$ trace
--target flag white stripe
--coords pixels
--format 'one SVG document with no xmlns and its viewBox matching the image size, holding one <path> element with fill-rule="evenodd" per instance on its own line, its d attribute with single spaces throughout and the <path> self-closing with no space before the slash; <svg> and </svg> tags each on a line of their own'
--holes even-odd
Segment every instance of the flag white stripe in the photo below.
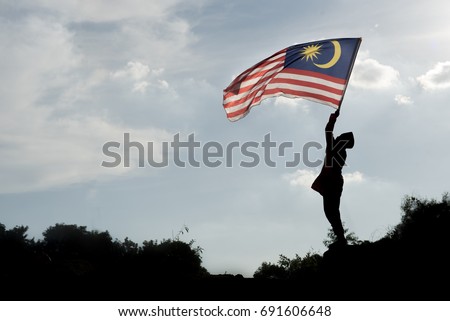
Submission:
<svg viewBox="0 0 450 321">
<path fill-rule="evenodd" d="M 269 70 L 278 66 L 279 65 L 283 66 L 284 68 L 284 60 L 282 61 L 276 61 L 267 65 L 255 69 L 250 73 L 248 74 L 248 78 L 249 77 L 262 71 Z"/>
<path fill-rule="evenodd" d="M 270 83 L 266 86 L 266 90 L 275 89 L 289 89 L 295 91 L 302 92 L 306 92 L 320 95 L 334 99 L 339 100 L 341 99 L 342 95 L 335 94 L 325 90 L 320 89 L 307 86 L 296 85 L 285 83 Z"/>
<path fill-rule="evenodd" d="M 245 113 L 242 114 L 237 116 L 232 117 L 228 117 L 228 118 L 230 121 L 234 121 L 238 120 L 242 118 L 247 114 Z"/>
<path fill-rule="evenodd" d="M 274 74 L 278 72 L 284 68 L 284 62 L 282 62 L 278 68 L 271 68 L 272 70 L 267 71 L 264 75 L 251 79 L 242 81 L 240 85 L 241 88 L 243 88 L 256 83 L 262 78 L 265 78 Z"/>
<path fill-rule="evenodd" d="M 299 59 L 297 50 L 301 50 L 301 44 L 289 47 L 279 51 L 270 57 L 261 61 L 241 74 L 223 91 L 223 106 L 229 120 L 234 121 L 245 117 L 253 106 L 260 104 L 263 100 L 270 97 L 283 96 L 294 98 L 301 98 L 331 106 L 335 108 L 339 108 L 346 89 L 348 80 L 361 39 L 353 38 L 335 40 L 349 42 L 354 48 L 346 47 L 346 52 L 342 54 L 343 62 L 342 68 L 348 68 L 344 70 L 332 70 L 313 68 L 309 68 L 307 64 L 294 64 L 285 67 L 287 52 L 294 54 L 289 61 Z"/>
<path fill-rule="evenodd" d="M 255 69 L 251 69 L 246 72 L 245 72 L 238 77 L 234 82 L 235 83 L 239 82 L 240 81 L 246 77 L 266 68 L 267 68 L 267 66 L 263 66 Z M 285 52 L 283 52 L 271 58 L 264 61 L 264 63 L 269 61 L 273 61 L 278 59 L 285 55 Z M 283 63 L 284 65 L 284 61 L 283 59 Z"/>
<path fill-rule="evenodd" d="M 239 94 L 232 96 L 231 96 L 224 100 L 223 104 L 225 106 L 230 103 L 241 99 L 248 95 L 249 95 L 256 90 L 257 90 L 268 83 L 269 81 L 273 79 L 272 75 L 277 73 L 278 72 L 283 69 L 283 65 L 278 68 L 271 71 L 267 72 L 264 76 L 250 80 L 255 83 L 256 83 L 264 79 L 264 81 L 248 90 Z M 241 87 L 245 87 L 249 85 L 247 84 L 245 85 L 241 85 Z M 243 84 L 246 82 L 244 80 Z"/>
<path fill-rule="evenodd" d="M 271 79 L 267 79 L 266 81 L 262 82 L 258 85 L 254 87 L 250 90 L 245 92 L 238 95 L 232 96 L 226 99 L 224 103 L 225 108 L 233 108 L 226 105 L 230 104 L 235 101 L 239 100 L 248 96 L 250 97 L 252 93 L 259 90 L 270 82 Z M 248 101 L 248 100 L 249 99 L 245 100 Z M 239 104 L 240 105 L 243 103 Z"/>
<path fill-rule="evenodd" d="M 338 100 L 342 99 L 342 95 L 332 93 L 328 91 L 312 87 L 291 84 L 283 83 L 268 83 L 266 82 L 254 88 L 249 92 L 238 95 L 240 99 L 254 91 L 253 89 L 259 89 L 258 93 L 254 97 L 250 97 L 241 103 L 232 107 L 225 108 L 227 113 L 232 113 L 237 111 L 243 108 L 249 107 L 248 104 L 251 100 L 259 96 L 266 90 L 271 89 L 276 89 L 280 88 L 306 92 L 314 94 L 318 94 L 326 97 Z M 344 90 L 345 85 L 337 84 L 334 83 L 336 89 Z M 264 95 L 261 100 L 270 97 L 271 97 L 283 94 L 281 93 L 273 95 L 275 94 Z M 317 78 L 309 77 L 309 80 L 314 79 L 313 83 L 319 82 L 323 79 Z M 268 85 L 263 90 L 260 90 L 261 87 L 266 84 Z M 229 102 L 227 98 L 227 103 Z M 229 98 L 235 98 L 234 97 Z"/>
<path fill-rule="evenodd" d="M 229 117 L 227 118 L 231 121 L 236 121 L 246 116 L 249 112 L 252 107 L 261 103 L 261 101 L 267 98 L 275 97 L 280 96 L 284 96 L 290 98 L 300 98 L 319 103 L 327 105 L 332 107 L 336 109 L 340 106 L 331 102 L 311 97 L 299 96 L 300 95 L 291 94 L 277 93 L 273 93 L 275 94 L 270 94 L 262 95 L 261 99 L 257 102 L 247 107 L 241 108 L 239 109 L 243 110 L 247 109 L 247 111 L 241 114 L 237 115 L 233 117 Z M 227 112 L 228 114 L 228 109 Z"/>
<path fill-rule="evenodd" d="M 280 72 L 273 78 L 276 79 L 287 79 L 305 81 L 309 82 L 323 85 L 340 90 L 341 90 L 345 89 L 345 85 L 343 84 L 330 81 L 324 79 L 311 76 L 302 75 L 286 72 Z"/>
<path fill-rule="evenodd" d="M 337 83 L 320 78 L 315 77 L 290 73 L 287 72 L 278 72 L 283 68 L 280 68 L 270 73 L 270 75 L 274 73 L 279 73 L 272 78 L 275 79 L 289 79 L 294 80 L 305 81 L 322 85 L 340 90 L 344 90 L 346 85 Z M 224 100 L 224 106 L 231 102 L 241 99 L 247 95 L 251 94 L 255 90 L 257 90 L 267 83 L 267 81 L 259 85 L 254 87 L 250 90 L 234 96 L 232 96 Z M 275 88 L 272 86 L 277 86 L 281 84 L 275 83 L 270 85 L 271 86 L 267 88 Z M 265 76 L 269 74 L 269 73 L 268 72 Z M 245 85 L 248 86 L 250 83 Z"/>
<path fill-rule="evenodd" d="M 260 89 L 255 95 L 255 96 L 250 97 L 243 102 L 237 105 L 231 107 L 225 108 L 226 112 L 228 113 L 232 113 L 237 111 L 241 109 L 244 109 L 248 107 L 249 102 L 262 95 L 265 89 Z"/>
</svg>

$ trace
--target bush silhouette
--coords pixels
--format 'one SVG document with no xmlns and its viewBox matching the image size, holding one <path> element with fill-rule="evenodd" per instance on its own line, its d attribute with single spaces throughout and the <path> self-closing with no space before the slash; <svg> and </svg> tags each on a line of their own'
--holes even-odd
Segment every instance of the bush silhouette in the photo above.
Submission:
<svg viewBox="0 0 450 321">
<path fill-rule="evenodd" d="M 127 238 L 122 242 L 118 240 L 113 240 L 108 231 L 88 231 L 86 226 L 59 223 L 46 229 L 43 233 L 43 239 L 36 242 L 27 238 L 28 227 L 18 226 L 8 230 L 4 225 L 0 223 L 0 278 L 11 284 L 11 289 L 19 291 L 19 299 L 22 294 L 17 285 L 22 284 L 30 285 L 38 283 L 43 291 L 57 288 L 62 293 L 71 293 L 71 287 L 87 289 L 94 284 L 101 285 L 117 284 L 115 288 L 119 288 L 129 281 L 139 283 L 150 281 L 196 278 L 208 275 L 207 270 L 201 266 L 201 247 L 193 247 L 194 241 L 186 243 L 177 238 L 161 241 L 144 241 L 141 246 Z M 2 295 L 7 295 L 8 291 L 4 291 Z M 109 292 L 103 289 L 103 293 Z"/>
<path fill-rule="evenodd" d="M 290 259 L 284 255 L 280 255 L 279 260 L 276 264 L 265 262 L 264 261 L 254 274 L 253 277 L 259 279 L 265 278 L 272 279 L 298 279 L 317 273 L 323 257 L 317 253 L 309 252 L 302 258 L 297 253 L 294 258 Z"/>
<path fill-rule="evenodd" d="M 445 193 L 440 202 L 433 199 L 429 200 L 410 196 L 406 196 L 403 201 L 401 206 L 403 213 L 400 223 L 387 233 L 386 238 L 393 240 L 399 241 L 413 245 L 425 246 L 432 244 L 436 247 L 447 247 L 450 243 L 450 239 L 448 235 L 450 224 L 450 201 L 449 194 Z"/>
<path fill-rule="evenodd" d="M 440 287 L 444 290 L 450 286 L 450 272 L 449 253 L 450 239 L 447 234 L 450 229 L 450 199 L 448 194 L 444 194 L 441 201 L 423 199 L 411 196 L 406 196 L 401 204 L 402 214 L 401 221 L 387 232 L 385 236 L 378 241 L 372 242 L 359 240 L 354 233 L 347 233 L 347 237 L 351 239 L 350 245 L 343 248 L 332 248 L 325 252 L 322 257 L 319 253 L 308 253 L 303 259 L 296 254 L 293 260 L 281 255 L 277 264 L 263 262 L 254 274 L 255 278 L 270 279 L 276 278 L 294 281 L 298 280 L 305 284 L 314 284 L 316 288 L 325 287 L 334 289 L 334 292 L 324 292 L 317 290 L 316 294 L 319 299 L 375 299 L 424 299 L 450 297 L 446 292 L 435 289 Z M 324 244 L 331 244 L 334 236 L 330 230 Z"/>
<path fill-rule="evenodd" d="M 108 231 L 90 231 L 84 226 L 60 223 L 49 227 L 44 231 L 42 240 L 28 239 L 28 226 L 16 226 L 10 229 L 0 223 L 0 277 L 2 281 L 1 299 L 109 299 L 191 299 L 195 290 L 201 291 L 200 299 L 264 299 L 268 300 L 289 299 L 329 300 L 394 299 L 450 299 L 450 294 L 444 290 L 450 287 L 450 267 L 448 250 L 450 245 L 448 234 L 450 227 L 450 197 L 445 193 L 440 201 L 405 196 L 401 205 L 402 215 L 399 223 L 390 229 L 382 239 L 372 242 L 359 240 L 354 233 L 346 233 L 351 245 L 341 248 L 331 248 L 322 255 L 311 251 L 302 257 L 296 254 L 292 259 L 281 254 L 277 263 L 263 262 L 255 272 L 251 283 L 242 277 L 225 277 L 210 275 L 202 265 L 202 248 L 194 245 L 194 240 L 183 242 L 179 237 L 189 230 L 185 227 L 172 239 L 144 241 L 141 245 L 127 238 L 122 241 L 112 238 Z M 332 242 L 334 235 L 330 232 L 326 243 Z M 226 288 L 231 292 L 227 297 Z"/>
</svg>

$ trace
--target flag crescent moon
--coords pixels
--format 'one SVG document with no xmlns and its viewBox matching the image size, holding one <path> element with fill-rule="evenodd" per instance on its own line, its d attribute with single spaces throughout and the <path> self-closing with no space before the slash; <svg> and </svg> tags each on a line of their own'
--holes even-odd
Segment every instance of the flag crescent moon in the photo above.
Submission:
<svg viewBox="0 0 450 321">
<path fill-rule="evenodd" d="M 314 63 L 315 66 L 325 69 L 330 68 L 335 65 L 340 58 L 341 54 L 341 47 L 338 41 L 334 40 L 332 41 L 331 41 L 334 46 L 334 54 L 330 61 L 326 63 L 322 64 L 318 64 Z"/>
</svg>

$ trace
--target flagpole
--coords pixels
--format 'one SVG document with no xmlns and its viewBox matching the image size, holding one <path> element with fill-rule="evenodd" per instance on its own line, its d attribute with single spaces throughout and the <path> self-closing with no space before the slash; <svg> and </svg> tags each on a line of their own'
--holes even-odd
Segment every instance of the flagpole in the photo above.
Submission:
<svg viewBox="0 0 450 321">
<path fill-rule="evenodd" d="M 343 93 L 342 98 L 337 109 L 340 112 L 343 100 L 345 96 L 346 90 L 348 86 L 349 82 L 349 77 L 350 79 L 351 75 L 355 60 L 356 60 L 356 56 L 358 52 L 360 45 L 362 41 L 362 37 L 359 37 L 360 41 L 359 41 L 355 50 L 353 54 L 352 61 L 349 71 L 349 76 L 347 80 L 347 83 L 344 89 Z"/>
</svg>

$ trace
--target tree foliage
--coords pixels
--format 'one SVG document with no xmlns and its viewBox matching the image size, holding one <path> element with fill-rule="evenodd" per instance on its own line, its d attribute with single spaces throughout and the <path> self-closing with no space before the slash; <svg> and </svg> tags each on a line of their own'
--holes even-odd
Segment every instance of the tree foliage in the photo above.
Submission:
<svg viewBox="0 0 450 321">
<path fill-rule="evenodd" d="M 450 226 L 450 198 L 448 193 L 444 193 L 440 202 L 434 199 L 425 199 L 413 196 L 407 196 L 403 199 L 401 207 L 403 214 L 400 223 L 393 228 L 387 233 L 386 238 L 408 243 L 417 243 L 428 246 L 431 243 L 441 246 L 449 246 L 449 240 L 448 233 Z"/>
<path fill-rule="evenodd" d="M 43 233 L 43 238 L 38 241 L 28 238 L 28 226 L 16 226 L 9 229 L 0 222 L 0 273 L 3 297 L 8 298 L 6 289 L 15 289 L 19 299 L 23 299 L 23 293 L 40 293 L 52 287 L 55 299 L 62 293 L 71 294 L 73 287 L 83 291 L 83 296 L 90 293 L 102 293 L 102 300 L 117 289 L 132 295 L 138 288 L 143 293 L 159 291 L 164 288 L 172 289 L 167 282 L 175 280 L 174 293 L 188 292 L 193 288 L 180 286 L 182 280 L 194 280 L 196 286 L 205 280 L 217 280 L 216 284 L 227 285 L 236 293 L 235 284 L 248 284 L 236 279 L 211 277 L 202 265 L 202 248 L 195 245 L 195 240 L 182 241 L 189 230 L 186 226 L 170 238 L 160 241 L 151 239 L 140 244 L 134 242 L 127 237 L 123 240 L 113 239 L 108 231 L 89 230 L 84 226 L 69 224 L 56 224 L 47 228 Z M 389 289 L 386 293 L 394 296 L 400 293 L 402 299 L 417 298 L 416 293 L 434 293 L 429 286 L 426 291 L 416 291 L 420 286 L 438 284 L 444 289 L 450 287 L 448 251 L 450 244 L 448 233 L 450 226 L 450 196 L 444 193 L 442 200 L 425 199 L 406 195 L 401 204 L 402 213 L 400 222 L 388 231 L 386 236 L 375 242 L 361 241 L 346 229 L 346 236 L 350 246 L 330 249 L 322 255 L 311 251 L 302 256 L 296 255 L 291 258 L 281 254 L 276 263 L 263 262 L 254 273 L 254 278 L 265 284 L 281 284 L 291 286 L 295 294 L 299 293 L 299 288 L 320 295 L 337 293 L 334 299 L 346 292 L 352 299 L 359 298 L 360 293 L 366 293 L 365 298 L 370 298 L 375 288 Z M 334 236 L 330 230 L 325 245 L 334 242 Z M 266 281 L 261 279 L 277 279 L 281 282 Z M 336 292 L 324 290 L 331 288 L 340 290 Z M 13 283 L 9 288 L 4 285 L 8 282 Z M 163 288 L 155 286 L 164 283 Z M 205 287 L 210 290 L 216 287 Z"/>
<path fill-rule="evenodd" d="M 348 228 L 345 227 L 345 223 L 343 223 L 345 237 L 349 245 L 357 245 L 362 243 L 362 241 L 358 238 L 354 232 L 350 232 Z M 337 241 L 337 237 L 331 227 L 330 229 L 329 227 L 327 235 L 327 239 L 324 240 L 323 243 L 326 247 L 330 246 L 331 244 Z"/>
<path fill-rule="evenodd" d="M 292 260 L 281 254 L 278 263 L 263 262 L 254 274 L 255 278 L 291 279 L 305 276 L 305 270 L 313 274 L 319 271 L 324 271 L 325 275 L 332 273 L 364 273 L 376 275 L 387 275 L 391 274 L 408 278 L 408 282 L 414 283 L 413 277 L 416 277 L 419 273 L 423 275 L 427 273 L 437 278 L 450 269 L 450 264 L 447 255 L 450 244 L 448 233 L 450 229 L 450 198 L 447 192 L 440 201 L 412 196 L 405 196 L 401 205 L 402 214 L 400 222 L 388 231 L 386 235 L 376 242 L 362 241 L 355 234 L 344 227 L 346 238 L 350 246 L 343 249 L 329 250 L 329 259 L 325 264 L 324 255 L 308 252 L 303 259 L 296 254 Z M 328 229 L 327 238 L 323 242 L 326 247 L 337 240 L 332 229 Z"/>
<path fill-rule="evenodd" d="M 26 269 L 28 277 L 32 278 L 38 276 L 56 280 L 60 279 L 93 277 L 106 279 L 111 276 L 128 275 L 128 277 L 147 279 L 168 278 L 192 278 L 207 274 L 207 270 L 202 267 L 201 248 L 194 245 L 194 239 L 186 243 L 180 239 L 181 232 L 175 238 L 161 241 L 144 241 L 141 246 L 126 237 L 123 241 L 113 240 L 108 231 L 90 231 L 84 226 L 60 223 L 49 227 L 43 232 L 43 239 L 36 242 L 28 239 L 26 226 L 17 226 L 11 229 L 7 229 L 4 224 L 0 224 L 0 254 L 2 261 L 0 268 L 0 277 L 7 277 L 18 276 Z M 187 233 L 188 229 L 184 228 L 183 233 Z"/>
<path fill-rule="evenodd" d="M 265 262 L 258 268 L 254 274 L 254 278 L 283 279 L 292 279 L 299 278 L 307 274 L 311 274 L 317 272 L 319 266 L 322 259 L 321 255 L 317 253 L 309 251 L 303 258 L 297 254 L 291 259 L 284 255 L 280 255 L 277 263 L 276 264 Z"/>
</svg>

